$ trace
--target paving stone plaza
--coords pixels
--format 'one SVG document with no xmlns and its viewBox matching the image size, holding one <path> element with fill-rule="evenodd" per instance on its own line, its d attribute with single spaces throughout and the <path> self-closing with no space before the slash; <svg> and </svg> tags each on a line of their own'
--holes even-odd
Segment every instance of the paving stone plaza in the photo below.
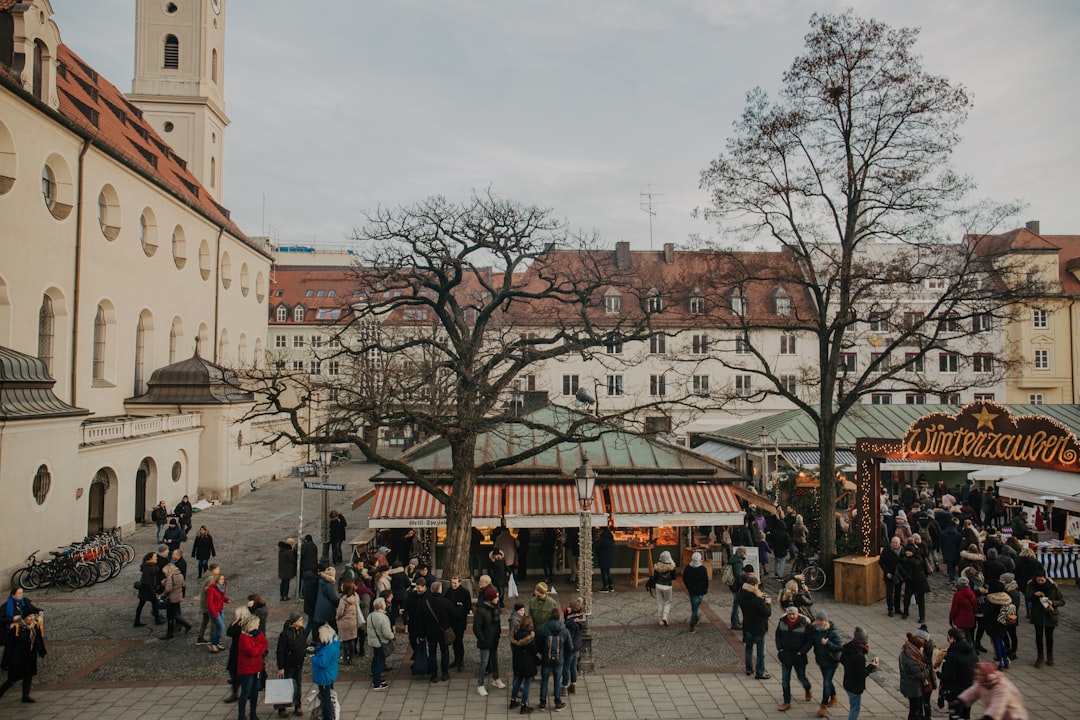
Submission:
<svg viewBox="0 0 1080 720">
<path fill-rule="evenodd" d="M 237 706 L 221 702 L 227 694 L 226 653 L 212 654 L 194 642 L 196 633 L 162 642 L 163 626 L 132 627 L 136 598 L 131 584 L 138 576 L 137 562 L 112 581 L 75 592 L 46 591 L 29 594 L 35 604 L 45 609 L 48 652 L 34 686 L 35 705 L 23 705 L 15 688 L 0 699 L 0 717 L 138 720 L 235 719 Z M 595 595 L 592 625 L 596 671 L 583 676 L 561 717 L 603 719 L 813 717 L 820 706 L 820 675 L 812 662 L 808 670 L 815 698 L 781 714 L 780 666 L 769 638 L 768 680 L 756 680 L 743 674 L 741 638 L 727 627 L 731 594 L 715 580 L 703 607 L 705 618 L 697 633 L 688 633 L 689 602 L 677 586 L 670 628 L 657 626 L 655 603 L 643 587 L 636 589 L 616 574 L 616 593 Z M 300 601 L 278 602 L 276 543 L 296 534 L 301 483 L 292 477 L 269 483 L 233 503 L 196 514 L 193 523 L 211 529 L 233 601 L 258 591 L 269 602 L 270 671 L 276 637 L 289 613 L 300 608 Z M 492 689 L 486 698 L 476 694 L 476 649 L 467 636 L 465 671 L 452 673 L 449 683 L 410 679 L 407 659 L 395 654 L 387 692 L 371 692 L 367 659 L 342 668 L 336 687 L 345 718 L 508 718 L 507 690 Z M 1060 582 L 1066 601 L 1056 639 L 1057 666 L 1034 669 L 1033 628 L 1021 622 L 1019 657 L 1008 672 L 1025 697 L 1031 718 L 1056 718 L 1074 715 L 1069 698 L 1080 655 L 1080 592 L 1070 581 Z M 840 605 L 819 594 L 814 607 L 825 609 L 846 642 L 856 624 L 868 630 L 871 654 L 881 657 L 881 670 L 869 678 L 861 718 L 906 718 L 907 703 L 899 694 L 897 659 L 905 633 L 917 629 L 913 619 L 887 618 L 883 602 L 867 607 Z M 334 506 L 346 514 L 350 538 L 366 525 L 367 505 L 353 512 L 350 503 L 368 487 L 369 465 L 350 463 L 334 467 L 334 482 L 347 482 L 348 492 L 334 494 Z M 927 623 L 936 645 L 944 645 L 950 594 L 946 580 L 937 573 L 928 600 Z M 129 536 L 140 556 L 156 546 L 152 525 Z M 503 636 L 499 664 L 507 681 L 510 669 L 509 645 Z M 199 620 L 197 600 L 190 592 L 183 611 L 187 620 Z M 829 711 L 832 718 L 847 718 L 847 696 L 841 691 L 841 703 Z M 309 520 L 318 506 L 318 494 L 309 490 L 304 503 Z M 555 583 L 563 605 L 574 588 Z M 307 522 L 304 530 L 318 537 L 318 526 Z M 775 597 L 778 584 L 770 579 L 765 587 Z M 273 709 L 264 704 L 260 717 L 271 718 Z M 522 585 L 530 590 L 536 577 Z"/>
</svg>

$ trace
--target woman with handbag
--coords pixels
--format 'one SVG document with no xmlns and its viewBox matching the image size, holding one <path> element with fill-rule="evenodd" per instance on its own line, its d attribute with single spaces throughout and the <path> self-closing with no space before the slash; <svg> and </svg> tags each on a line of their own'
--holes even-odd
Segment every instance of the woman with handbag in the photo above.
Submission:
<svg viewBox="0 0 1080 720">
<path fill-rule="evenodd" d="M 357 654 L 357 641 L 361 619 L 358 596 L 354 582 L 346 581 L 342 586 L 342 591 L 336 612 L 337 627 L 342 648 L 342 658 L 346 665 L 352 664 L 353 656 Z"/>
<path fill-rule="evenodd" d="M 371 670 L 373 690 L 386 690 L 389 684 L 382 680 L 382 673 L 386 666 L 387 657 L 394 651 L 394 633 L 387 612 L 386 602 L 384 598 L 378 597 L 372 603 L 372 611 L 367 619 L 367 634 L 368 644 L 372 649 L 372 661 Z"/>
<path fill-rule="evenodd" d="M 337 679 L 341 649 L 341 644 L 333 627 L 328 624 L 322 624 L 317 631 L 318 641 L 312 656 L 312 681 L 318 688 L 322 720 L 335 720 L 336 716 L 335 711 L 334 683 Z"/>
<path fill-rule="evenodd" d="M 238 720 L 245 720 L 245 703 L 250 707 L 249 717 L 253 720 L 257 718 L 256 710 L 262 677 L 265 671 L 264 658 L 268 650 L 268 642 L 266 636 L 260 629 L 260 621 L 255 615 L 247 615 L 238 638 L 237 673 L 239 684 Z"/>
</svg>

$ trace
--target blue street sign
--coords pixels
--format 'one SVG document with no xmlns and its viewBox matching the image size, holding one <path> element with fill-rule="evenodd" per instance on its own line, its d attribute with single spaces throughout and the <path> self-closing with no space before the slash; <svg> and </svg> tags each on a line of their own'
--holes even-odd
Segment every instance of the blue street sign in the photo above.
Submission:
<svg viewBox="0 0 1080 720">
<path fill-rule="evenodd" d="M 321 490 L 343 491 L 347 488 L 344 483 L 334 483 L 310 481 L 306 481 L 303 483 L 304 489 Z"/>
</svg>

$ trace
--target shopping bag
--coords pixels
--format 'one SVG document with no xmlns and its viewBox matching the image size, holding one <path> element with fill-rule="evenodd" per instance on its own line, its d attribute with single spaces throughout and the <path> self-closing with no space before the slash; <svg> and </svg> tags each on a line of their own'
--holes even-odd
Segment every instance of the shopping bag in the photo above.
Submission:
<svg viewBox="0 0 1080 720">
<path fill-rule="evenodd" d="M 266 685 L 263 704 L 291 705 L 293 701 L 294 684 L 293 680 L 288 678 L 282 679 L 273 678 L 266 681 Z"/>
<path fill-rule="evenodd" d="M 513 575 L 509 575 L 507 597 L 510 598 L 515 598 L 519 596 L 517 585 Z"/>
</svg>

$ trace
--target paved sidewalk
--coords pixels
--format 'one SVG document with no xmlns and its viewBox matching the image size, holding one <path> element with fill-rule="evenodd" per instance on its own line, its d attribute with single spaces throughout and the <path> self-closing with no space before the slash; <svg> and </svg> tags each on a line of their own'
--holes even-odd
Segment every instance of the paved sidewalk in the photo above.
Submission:
<svg viewBox="0 0 1080 720">
<path fill-rule="evenodd" d="M 131 585 L 138 572 L 134 565 L 113 581 L 74 593 L 48 592 L 30 594 L 35 603 L 46 609 L 49 656 L 42 663 L 33 706 L 21 705 L 15 687 L 0 702 L 0 717 L 169 720 L 236 717 L 237 707 L 220 702 L 227 693 L 224 654 L 212 655 L 194 644 L 195 634 L 162 643 L 160 627 L 132 628 L 135 600 Z M 655 625 L 655 604 L 643 588 L 634 589 L 623 582 L 614 594 L 596 594 L 592 623 L 598 672 L 582 677 L 561 716 L 580 719 L 813 717 L 819 706 L 820 676 L 814 664 L 809 667 L 815 702 L 796 701 L 792 710 L 781 715 L 780 667 L 770 646 L 767 668 L 775 677 L 762 682 L 742 673 L 742 644 L 726 625 L 731 593 L 715 584 L 704 605 L 705 619 L 694 636 L 687 633 L 688 602 L 677 591 L 670 629 Z M 296 478 L 272 482 L 232 504 L 195 515 L 195 527 L 205 523 L 213 533 L 233 601 L 257 591 L 269 600 L 271 649 L 287 614 L 300 604 L 277 602 L 276 542 L 296 534 L 300 490 Z M 388 692 L 372 692 L 365 663 L 343 666 L 337 687 L 345 719 L 429 717 L 470 719 L 508 717 L 507 690 L 492 689 L 486 699 L 476 694 L 474 673 L 478 653 L 467 637 L 466 672 L 452 674 L 450 682 L 434 684 L 408 678 L 407 659 L 396 654 Z M 1072 705 L 1069 686 L 1080 656 L 1080 590 L 1063 584 L 1067 604 L 1057 634 L 1056 667 L 1034 670 L 1032 626 L 1020 626 L 1020 658 L 1008 672 L 1024 694 L 1031 717 L 1065 717 Z M 871 652 L 882 659 L 881 671 L 872 675 L 863 699 L 863 718 L 897 718 L 906 716 L 906 703 L 898 693 L 897 657 L 906 632 L 915 630 L 915 622 L 886 617 L 883 603 L 868 607 L 841 605 L 819 596 L 815 607 L 826 609 L 846 640 L 856 624 L 869 630 Z M 367 487 L 371 467 L 357 463 L 334 468 L 334 482 L 348 482 L 349 492 L 333 494 L 334 506 L 346 513 L 350 536 L 365 525 L 367 506 L 351 512 L 351 501 Z M 936 643 L 944 644 L 949 595 L 942 576 L 934 576 L 927 623 Z M 155 546 L 153 528 L 142 528 L 129 538 L 142 554 Z M 199 620 L 197 601 L 190 597 L 183 609 L 188 620 Z M 841 703 L 829 713 L 833 718 L 847 718 L 847 697 L 841 692 Z M 308 515 L 318 506 L 318 494 L 309 491 L 304 503 Z M 510 668 L 506 640 L 499 662 L 505 676 Z M 262 719 L 275 715 L 269 706 L 261 707 Z M 534 682 L 531 703 L 536 704 L 539 690 Z M 574 589 L 555 584 L 565 597 Z M 774 596 L 777 584 L 770 580 L 766 586 Z M 318 537 L 316 525 L 304 529 Z M 194 560 L 188 575 L 194 584 Z"/>
</svg>

